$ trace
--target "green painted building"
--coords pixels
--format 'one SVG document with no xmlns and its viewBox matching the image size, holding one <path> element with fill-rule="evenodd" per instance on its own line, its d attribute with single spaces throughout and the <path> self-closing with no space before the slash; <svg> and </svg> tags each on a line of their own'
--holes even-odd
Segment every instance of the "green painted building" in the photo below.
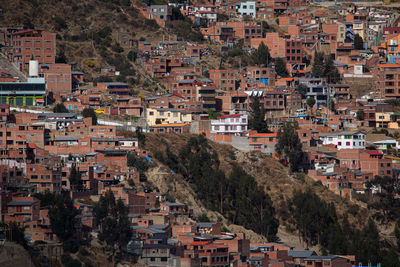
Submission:
<svg viewBox="0 0 400 267">
<path fill-rule="evenodd" d="M 0 104 L 9 104 L 12 106 L 31 106 L 36 105 L 39 101 L 43 103 L 46 93 L 46 87 L 44 79 L 28 79 L 28 82 L 6 82 L 0 83 Z"/>
</svg>

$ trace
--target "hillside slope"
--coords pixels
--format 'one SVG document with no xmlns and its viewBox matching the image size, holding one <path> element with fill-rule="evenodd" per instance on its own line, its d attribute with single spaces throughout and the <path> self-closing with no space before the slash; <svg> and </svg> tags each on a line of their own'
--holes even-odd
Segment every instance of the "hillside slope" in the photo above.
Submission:
<svg viewBox="0 0 400 267">
<path fill-rule="evenodd" d="M 263 154 L 254 152 L 248 153 L 238 152 L 231 146 L 214 143 L 209 141 L 213 149 L 217 152 L 220 163 L 220 167 L 228 177 L 234 166 L 239 165 L 248 173 L 255 177 L 258 184 L 268 193 L 272 200 L 278 218 L 280 222 L 279 230 L 277 235 L 281 240 L 298 248 L 305 247 L 300 241 L 293 222 L 293 219 L 288 209 L 287 202 L 295 189 L 303 189 L 310 188 L 323 200 L 334 203 L 340 220 L 346 215 L 350 223 L 358 228 L 363 226 L 370 215 L 368 210 L 359 208 L 347 200 L 345 200 L 334 194 L 324 187 L 314 183 L 311 179 L 307 178 L 303 181 L 295 176 L 289 174 L 288 169 L 277 161 Z M 196 215 L 207 213 L 211 218 L 223 221 L 226 225 L 230 224 L 227 219 L 217 212 L 212 212 L 208 211 L 197 197 L 194 191 L 181 175 L 171 173 L 170 169 L 152 157 L 152 168 L 148 171 L 147 176 L 150 182 L 159 189 L 161 193 L 168 193 L 175 197 L 178 201 L 188 204 L 194 211 Z M 190 136 L 191 135 L 165 134 L 146 134 L 146 147 L 153 156 L 157 153 L 166 149 L 167 145 L 173 153 L 177 155 L 180 150 L 184 147 Z M 235 226 L 230 227 L 236 230 Z"/>
<path fill-rule="evenodd" d="M 145 19 L 131 6 L 129 1 L 87 0 L 83 1 L 75 0 L 62 1 L 44 0 L 15 0 L 13 1 L 5 1 L 2 6 L 3 12 L 0 16 L 0 25 L 15 27 L 38 27 L 57 33 L 57 47 L 58 61 L 71 63 L 77 62 L 77 70 L 84 71 L 86 80 L 91 81 L 99 76 L 101 67 L 114 64 L 121 72 L 122 80 L 145 84 L 149 83 L 148 79 L 139 74 L 138 67 L 126 58 L 130 49 L 123 49 L 117 44 L 123 34 L 135 40 L 145 40 L 152 41 L 161 40 L 165 31 L 159 28 L 154 21 Z"/>
</svg>

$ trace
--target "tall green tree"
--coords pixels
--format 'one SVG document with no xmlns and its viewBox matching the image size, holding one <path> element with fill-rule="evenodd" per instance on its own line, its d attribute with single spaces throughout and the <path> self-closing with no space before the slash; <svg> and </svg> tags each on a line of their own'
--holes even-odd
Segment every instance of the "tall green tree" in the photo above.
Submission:
<svg viewBox="0 0 400 267">
<path fill-rule="evenodd" d="M 51 204 L 49 211 L 49 216 L 51 228 L 54 234 L 63 242 L 64 242 L 72 238 L 76 230 L 75 225 L 76 227 L 76 217 L 78 214 L 78 212 L 74 206 L 73 202 L 69 196 L 54 195 L 53 201 Z"/>
<path fill-rule="evenodd" d="M 260 133 L 267 133 L 269 132 L 267 123 L 265 119 L 266 112 L 265 111 L 264 107 L 262 106 L 258 97 L 253 97 L 250 106 L 251 109 L 249 121 L 249 129 L 255 130 Z"/>
<path fill-rule="evenodd" d="M 91 117 L 92 119 L 92 123 L 93 125 L 97 125 L 97 115 L 95 111 L 93 110 L 95 109 L 90 108 L 86 108 L 82 111 L 82 115 L 84 118 L 88 118 Z"/>
<path fill-rule="evenodd" d="M 261 42 L 261 43 L 256 51 L 253 52 L 251 56 L 253 63 L 258 66 L 268 66 L 271 62 L 271 58 L 270 53 L 268 47 L 263 43 L 265 42 Z"/>
<path fill-rule="evenodd" d="M 323 77 L 324 71 L 324 55 L 325 54 L 316 52 L 314 56 L 314 59 L 312 67 L 312 76 L 315 77 Z"/>
<path fill-rule="evenodd" d="M 277 58 L 275 62 L 275 70 L 278 76 L 279 75 L 281 77 L 287 77 L 289 76 L 288 72 L 286 68 L 286 63 L 284 59 L 280 58 Z"/>
<path fill-rule="evenodd" d="M 128 208 L 126 207 L 121 199 L 116 200 L 111 190 L 110 190 L 105 193 L 105 195 L 100 197 L 99 202 L 95 205 L 94 209 L 94 213 L 96 218 L 96 222 L 99 226 L 100 230 L 99 235 L 99 239 L 105 242 L 109 247 L 113 249 L 113 257 L 117 249 L 118 249 L 124 246 L 130 241 L 131 237 L 131 233 L 130 224 L 128 216 Z"/>
<path fill-rule="evenodd" d="M 326 78 L 328 83 L 336 83 L 339 81 L 340 77 L 340 75 L 335 65 L 334 64 L 334 59 L 333 61 L 332 57 L 328 57 L 328 59 L 324 61 L 323 77 L 325 77 Z"/>
<path fill-rule="evenodd" d="M 275 147 L 276 152 L 280 155 L 285 155 L 288 157 L 290 165 L 290 169 L 294 172 L 299 170 L 301 168 L 303 157 L 302 145 L 298 136 L 295 126 L 291 123 L 285 122 L 281 127 L 278 132 L 278 141 Z"/>
<path fill-rule="evenodd" d="M 302 83 L 300 84 L 296 87 L 296 91 L 298 91 L 301 95 L 302 99 L 305 99 L 307 93 L 308 87 Z"/>
<path fill-rule="evenodd" d="M 362 38 L 359 34 L 356 34 L 354 37 L 354 49 L 359 50 L 363 50 L 364 48 L 363 42 L 364 44 L 364 42 Z"/>
<path fill-rule="evenodd" d="M 70 171 L 69 180 L 72 188 L 75 189 L 80 189 L 82 185 L 81 174 L 79 170 L 77 169 L 75 164 L 73 164 Z"/>
</svg>

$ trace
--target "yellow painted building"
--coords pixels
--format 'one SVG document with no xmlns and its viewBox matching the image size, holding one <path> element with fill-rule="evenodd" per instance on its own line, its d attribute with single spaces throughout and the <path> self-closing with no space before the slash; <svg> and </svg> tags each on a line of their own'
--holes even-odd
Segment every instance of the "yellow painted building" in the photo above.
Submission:
<svg viewBox="0 0 400 267">
<path fill-rule="evenodd" d="M 391 122 L 391 112 L 376 112 L 376 127 L 379 128 L 388 128 L 388 124 Z"/>
<path fill-rule="evenodd" d="M 363 21 L 356 21 L 354 22 L 353 23 L 353 27 L 354 35 L 358 34 L 364 40 L 366 40 L 367 36 L 367 27 L 365 22 Z"/>
<path fill-rule="evenodd" d="M 169 124 L 186 123 L 190 123 L 192 120 L 192 114 L 189 113 L 187 114 L 175 109 L 153 109 L 149 108 L 147 109 L 146 110 L 146 118 L 147 124 L 151 126 L 157 124 L 157 123 L 162 124 Z"/>
</svg>

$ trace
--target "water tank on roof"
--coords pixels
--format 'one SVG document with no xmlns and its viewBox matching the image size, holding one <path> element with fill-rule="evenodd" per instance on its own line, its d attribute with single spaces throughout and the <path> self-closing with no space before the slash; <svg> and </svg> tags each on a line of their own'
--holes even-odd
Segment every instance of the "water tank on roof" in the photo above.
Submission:
<svg viewBox="0 0 400 267">
<path fill-rule="evenodd" d="M 32 77 L 38 77 L 39 75 L 39 62 L 36 60 L 30 60 L 29 63 L 29 76 Z"/>
</svg>

